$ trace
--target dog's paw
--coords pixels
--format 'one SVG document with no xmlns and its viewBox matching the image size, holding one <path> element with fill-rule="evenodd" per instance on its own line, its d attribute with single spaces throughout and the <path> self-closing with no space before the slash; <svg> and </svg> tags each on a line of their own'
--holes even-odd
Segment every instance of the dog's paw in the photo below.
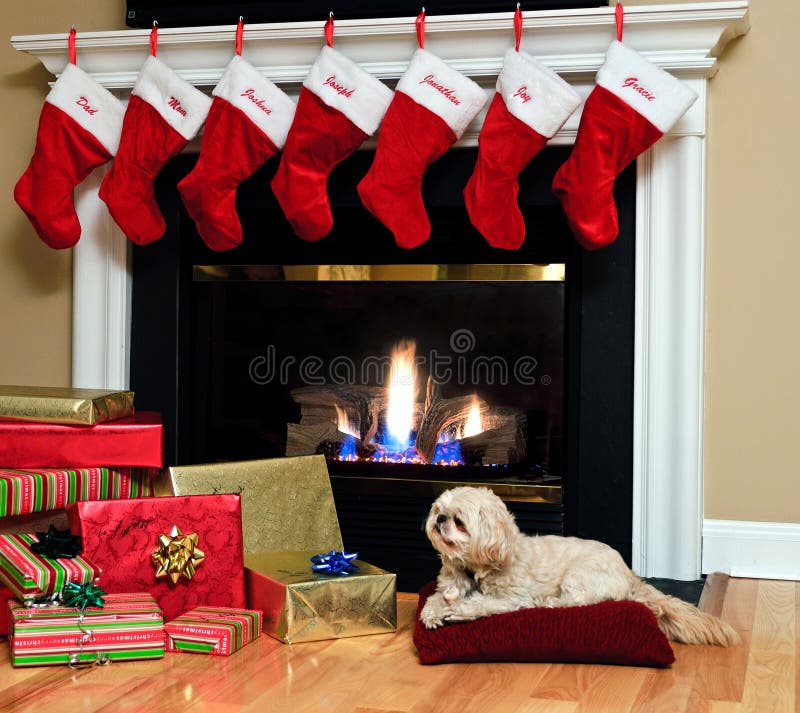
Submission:
<svg viewBox="0 0 800 713">
<path fill-rule="evenodd" d="M 457 600 L 460 594 L 458 586 L 454 584 L 452 584 L 445 589 L 442 595 L 444 600 L 449 604 Z"/>
<path fill-rule="evenodd" d="M 426 628 L 431 629 L 440 628 L 443 624 L 447 610 L 440 605 L 437 601 L 432 598 L 425 603 L 420 614 L 420 620 Z"/>
</svg>

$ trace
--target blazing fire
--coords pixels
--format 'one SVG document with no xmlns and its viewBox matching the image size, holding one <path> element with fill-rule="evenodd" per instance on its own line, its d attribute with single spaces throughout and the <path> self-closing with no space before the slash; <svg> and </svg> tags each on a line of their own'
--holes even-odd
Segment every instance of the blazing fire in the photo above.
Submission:
<svg viewBox="0 0 800 713">
<path fill-rule="evenodd" d="M 410 446 L 416 398 L 416 374 L 415 357 L 416 343 L 412 340 L 403 340 L 396 345 L 392 351 L 388 395 L 388 406 L 386 414 L 386 425 L 390 446 L 397 451 L 403 452 Z"/>
<path fill-rule="evenodd" d="M 429 441 L 429 455 L 435 449 L 432 459 L 422 457 L 416 447 L 418 435 L 422 438 L 422 433 L 414 430 L 422 427 L 417 422 L 422 405 L 417 403 L 418 388 L 415 358 L 416 346 L 414 340 L 403 340 L 394 346 L 391 356 L 386 397 L 386 411 L 382 415 L 380 428 L 368 444 L 361 443 L 359 423 L 351 419 L 345 409 L 335 404 L 337 431 L 345 436 L 336 457 L 342 461 L 355 461 L 422 464 L 428 462 L 438 465 L 454 466 L 463 465 L 460 440 L 483 433 L 480 399 L 474 394 L 467 415 L 441 431 L 435 441 Z"/>
</svg>

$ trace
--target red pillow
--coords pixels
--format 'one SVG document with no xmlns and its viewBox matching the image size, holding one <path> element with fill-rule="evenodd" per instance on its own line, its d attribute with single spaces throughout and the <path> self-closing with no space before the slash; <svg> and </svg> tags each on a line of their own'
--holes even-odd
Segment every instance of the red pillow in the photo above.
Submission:
<svg viewBox="0 0 800 713">
<path fill-rule="evenodd" d="M 558 608 L 532 608 L 490 616 L 470 622 L 448 624 L 438 629 L 426 629 L 419 619 L 419 613 L 428 597 L 435 591 L 435 581 L 421 589 L 413 638 L 422 664 L 502 661 L 525 662 L 563 662 L 612 664 L 665 667 L 674 662 L 674 653 L 666 636 L 661 632 L 651 611 L 642 604 L 630 601 L 608 601 L 593 605 Z"/>
</svg>

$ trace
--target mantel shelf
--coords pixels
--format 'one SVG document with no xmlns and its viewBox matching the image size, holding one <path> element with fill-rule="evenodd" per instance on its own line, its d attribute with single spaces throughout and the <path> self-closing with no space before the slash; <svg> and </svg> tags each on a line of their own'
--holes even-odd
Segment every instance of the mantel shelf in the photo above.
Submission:
<svg viewBox="0 0 800 713">
<path fill-rule="evenodd" d="M 642 6 L 625 8 L 625 42 L 665 69 L 683 77 L 711 77 L 716 70 L 717 57 L 730 40 L 749 31 L 747 0 Z M 604 7 L 579 10 L 526 12 L 523 47 L 574 83 L 589 80 L 601 65 L 608 44 L 614 37 L 614 8 Z M 466 74 L 488 85 L 501 67 L 503 54 L 513 41 L 512 12 L 427 17 L 425 46 Z M 246 26 L 244 56 L 274 81 L 288 85 L 301 83 L 323 42 L 322 22 L 290 22 Z M 379 78 L 392 81 L 402 74 L 416 45 L 413 17 L 336 21 L 336 47 Z M 168 28 L 159 30 L 159 56 L 187 80 L 199 87 L 211 87 L 217 82 L 233 53 L 235 26 Z M 149 30 L 119 30 L 78 33 L 78 64 L 105 87 L 122 90 L 130 89 L 149 50 Z M 59 75 L 67 63 L 66 34 L 12 36 L 12 47 L 37 57 L 52 74 Z"/>
</svg>

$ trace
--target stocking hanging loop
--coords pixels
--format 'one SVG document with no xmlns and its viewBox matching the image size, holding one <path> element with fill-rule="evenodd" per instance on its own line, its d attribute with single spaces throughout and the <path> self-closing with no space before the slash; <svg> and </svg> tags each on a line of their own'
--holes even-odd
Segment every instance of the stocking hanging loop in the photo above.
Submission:
<svg viewBox="0 0 800 713">
<path fill-rule="evenodd" d="M 150 52 L 153 57 L 157 56 L 158 44 L 158 22 L 154 19 L 150 35 Z"/>
<path fill-rule="evenodd" d="M 244 25 L 243 18 L 244 17 L 240 16 L 238 22 L 236 30 L 235 46 L 235 50 L 237 55 L 241 56 L 242 52 L 243 38 L 243 33 Z"/>
<path fill-rule="evenodd" d="M 519 53 L 522 33 L 523 19 L 520 3 L 518 1 L 514 15 L 515 43 L 515 50 Z"/>
<path fill-rule="evenodd" d="M 74 25 L 70 29 L 68 40 L 69 60 L 72 65 L 76 64 L 76 29 Z"/>
<path fill-rule="evenodd" d="M 330 11 L 328 20 L 326 22 L 324 28 L 324 32 L 326 40 L 328 47 L 333 47 L 334 25 L 334 15 L 333 11 Z"/>
<path fill-rule="evenodd" d="M 417 17 L 415 23 L 418 42 L 420 49 L 424 49 L 425 31 L 425 7 L 423 6 L 421 11 Z"/>
<path fill-rule="evenodd" d="M 624 11 L 623 6 L 621 2 L 617 2 L 615 10 L 615 16 L 617 35 L 617 41 L 621 42 L 623 34 L 623 21 Z"/>
</svg>

